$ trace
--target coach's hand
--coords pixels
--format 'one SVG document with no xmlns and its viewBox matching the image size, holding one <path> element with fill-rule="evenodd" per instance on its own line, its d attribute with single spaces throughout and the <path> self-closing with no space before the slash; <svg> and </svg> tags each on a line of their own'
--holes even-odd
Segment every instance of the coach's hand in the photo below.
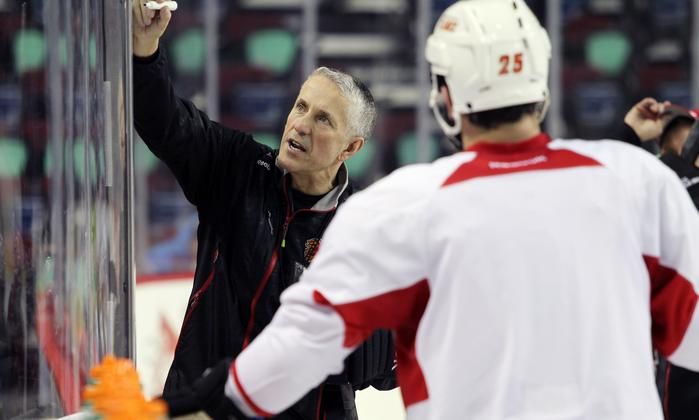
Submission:
<svg viewBox="0 0 699 420">
<path fill-rule="evenodd" d="M 159 40 L 164 33 L 168 25 L 171 18 L 171 13 L 170 9 L 166 7 L 158 11 L 149 9 L 145 6 L 146 0 L 132 0 L 133 24 L 133 54 L 138 57 L 149 57 L 157 51 L 159 44 Z M 156 0 L 157 2 L 161 3 L 165 0 Z"/>
</svg>

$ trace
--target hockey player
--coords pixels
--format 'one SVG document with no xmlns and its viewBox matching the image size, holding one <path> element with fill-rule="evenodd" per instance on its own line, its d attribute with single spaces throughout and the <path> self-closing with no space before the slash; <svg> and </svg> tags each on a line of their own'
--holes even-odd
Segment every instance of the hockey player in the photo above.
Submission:
<svg viewBox="0 0 699 420">
<path fill-rule="evenodd" d="M 435 162 L 403 168 L 349 199 L 327 230 L 323 246 L 300 282 L 283 292 L 281 306 L 270 325 L 231 363 L 223 362 L 195 384 L 190 404 L 225 387 L 225 394 L 247 415 L 268 416 L 283 410 L 329 374 L 341 371 L 343 359 L 376 328 L 393 329 L 398 356 L 397 373 L 409 419 L 490 419 L 662 420 L 661 405 L 654 386 L 652 349 L 655 345 L 673 364 L 699 370 L 699 316 L 695 310 L 699 280 L 699 218 L 679 179 L 652 155 L 620 142 L 552 139 L 540 129 L 548 98 L 547 80 L 550 46 L 547 34 L 523 0 L 469 0 L 455 3 L 443 13 L 427 43 L 426 54 L 432 73 L 431 105 L 443 130 L 463 145 L 462 152 Z"/>
</svg>

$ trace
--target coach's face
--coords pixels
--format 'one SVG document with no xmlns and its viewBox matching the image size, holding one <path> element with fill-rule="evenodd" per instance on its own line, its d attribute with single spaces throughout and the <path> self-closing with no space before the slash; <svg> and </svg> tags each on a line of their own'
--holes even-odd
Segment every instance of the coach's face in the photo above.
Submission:
<svg viewBox="0 0 699 420">
<path fill-rule="evenodd" d="M 321 75 L 316 75 L 309 78 L 303 85 L 286 121 L 278 158 L 278 165 L 295 176 L 318 178 L 320 181 L 328 179 L 332 182 L 341 163 L 355 153 L 352 140 L 348 134 L 347 119 L 347 108 L 349 104 L 339 89 L 332 81 Z"/>
</svg>

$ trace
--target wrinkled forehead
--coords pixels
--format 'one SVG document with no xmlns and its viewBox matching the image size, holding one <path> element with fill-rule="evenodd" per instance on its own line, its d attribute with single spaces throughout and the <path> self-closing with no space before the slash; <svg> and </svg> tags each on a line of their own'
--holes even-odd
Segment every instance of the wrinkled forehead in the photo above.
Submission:
<svg viewBox="0 0 699 420">
<path fill-rule="evenodd" d="M 299 92 L 298 98 L 306 101 L 309 106 L 321 109 L 329 113 L 337 118 L 342 118 L 344 121 L 347 110 L 350 104 L 339 88 L 333 81 L 322 75 L 311 75 L 303 84 Z"/>
</svg>

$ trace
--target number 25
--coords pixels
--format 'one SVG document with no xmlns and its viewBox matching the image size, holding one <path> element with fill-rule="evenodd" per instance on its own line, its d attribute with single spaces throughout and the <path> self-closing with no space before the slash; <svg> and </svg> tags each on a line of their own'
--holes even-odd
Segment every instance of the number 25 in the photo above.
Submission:
<svg viewBox="0 0 699 420">
<path fill-rule="evenodd" d="M 506 75 L 510 73 L 510 62 L 513 61 L 511 72 L 514 73 L 520 73 L 523 69 L 523 53 L 517 53 L 511 56 L 509 55 L 501 55 L 499 61 L 501 65 L 499 75 Z"/>
</svg>

